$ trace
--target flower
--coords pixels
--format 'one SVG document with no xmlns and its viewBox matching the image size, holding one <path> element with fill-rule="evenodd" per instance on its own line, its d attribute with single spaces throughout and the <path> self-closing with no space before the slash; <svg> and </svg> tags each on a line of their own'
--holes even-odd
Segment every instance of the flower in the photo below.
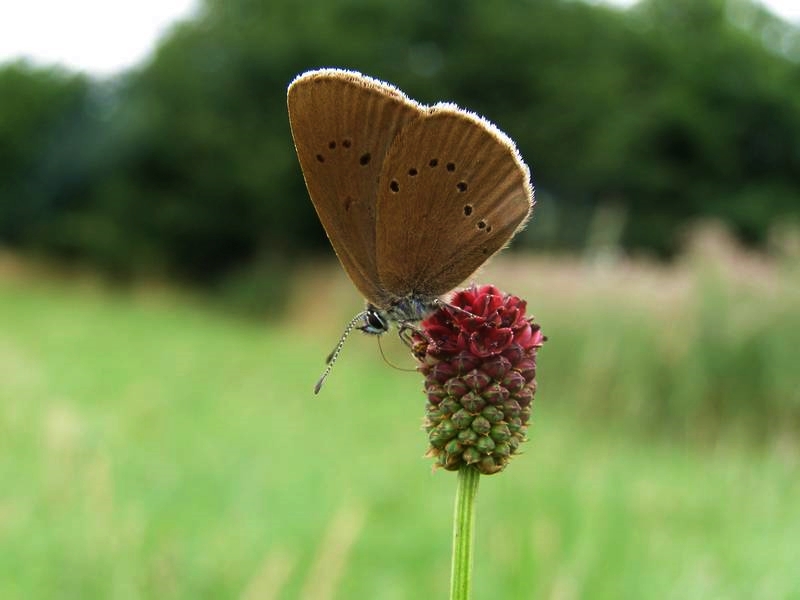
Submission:
<svg viewBox="0 0 800 600">
<path fill-rule="evenodd" d="M 503 470 L 526 437 L 536 385 L 536 353 L 546 339 L 532 319 L 525 316 L 526 302 L 515 296 L 507 295 L 491 284 L 459 291 L 421 324 L 421 331 L 412 334 L 412 349 L 419 362 L 418 370 L 424 374 L 427 398 L 425 426 L 430 444 L 428 455 L 436 459 L 436 464 L 448 470 L 457 470 L 464 465 L 474 465 L 482 474 L 492 474 Z"/>
</svg>

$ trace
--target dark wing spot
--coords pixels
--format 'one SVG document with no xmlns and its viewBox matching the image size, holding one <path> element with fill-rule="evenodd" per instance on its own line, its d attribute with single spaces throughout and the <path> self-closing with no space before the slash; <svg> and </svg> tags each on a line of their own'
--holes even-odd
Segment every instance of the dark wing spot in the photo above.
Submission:
<svg viewBox="0 0 800 600">
<path fill-rule="evenodd" d="M 434 158 L 433 158 L 428 163 L 430 167 L 436 167 L 438 164 L 438 159 Z"/>
<path fill-rule="evenodd" d="M 362 166 L 366 166 L 370 161 L 371 157 L 370 153 L 365 153 L 359 158 L 359 162 Z"/>
<path fill-rule="evenodd" d="M 466 191 L 468 186 L 466 182 L 462 181 L 458 183 L 457 183 L 456 187 L 460 193 L 461 191 L 462 193 Z"/>
<path fill-rule="evenodd" d="M 485 221 L 482 220 L 477 223 L 477 228 L 479 229 L 483 229 L 487 226 L 486 225 Z"/>
<path fill-rule="evenodd" d="M 317 154 L 316 157 L 317 161 L 321 163 L 323 163 L 325 160 L 323 155 L 321 154 Z"/>
<path fill-rule="evenodd" d="M 412 168 L 409 169 L 408 174 L 410 176 L 416 176 L 418 173 L 417 169 L 412 167 Z"/>
<path fill-rule="evenodd" d="M 452 162 L 448 162 L 446 166 L 447 171 L 452 172 L 455 170 L 455 164 Z"/>
<path fill-rule="evenodd" d="M 492 230 L 492 229 L 491 225 L 487 225 L 486 229 L 486 233 L 490 233 Z"/>
<path fill-rule="evenodd" d="M 473 209 L 472 205 L 465 205 L 463 209 L 463 210 L 465 216 L 469 216 L 472 214 L 473 210 Z"/>
<path fill-rule="evenodd" d="M 328 148 L 331 149 L 335 149 L 336 147 L 336 142 L 334 141 L 330 141 L 328 144 Z"/>
<path fill-rule="evenodd" d="M 399 192 L 399 184 L 396 180 L 392 180 L 389 186 L 391 191 L 395 193 Z"/>
<path fill-rule="evenodd" d="M 350 139 L 344 139 L 342 142 L 342 146 L 345 148 L 350 148 L 352 144 Z"/>
</svg>

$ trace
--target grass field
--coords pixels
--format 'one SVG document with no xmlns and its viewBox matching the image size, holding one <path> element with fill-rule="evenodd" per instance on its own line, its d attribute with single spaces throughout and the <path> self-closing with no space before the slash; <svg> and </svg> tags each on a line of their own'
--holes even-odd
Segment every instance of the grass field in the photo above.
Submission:
<svg viewBox="0 0 800 600">
<path fill-rule="evenodd" d="M 420 376 L 391 369 L 382 362 L 372 339 L 353 338 L 319 397 L 310 394 L 323 359 L 358 300 L 337 270 L 302 277 L 288 317 L 278 323 L 239 320 L 187 294 L 149 289 L 124 293 L 78 282 L 0 272 L 0 599 L 58 598 L 433 599 L 447 596 L 454 474 L 431 471 L 420 426 L 424 400 Z M 800 451 L 790 418 L 797 398 L 796 345 L 800 340 L 794 282 L 769 288 L 775 271 L 746 272 L 744 287 L 726 275 L 710 294 L 719 310 L 709 310 L 691 266 L 667 271 L 645 266 L 599 271 L 560 262 L 534 263 L 500 262 L 482 279 L 525 296 L 551 339 L 541 352 L 532 441 L 503 474 L 482 479 L 478 510 L 475 599 L 674 599 L 800 598 Z M 708 392 L 729 379 L 721 394 L 758 394 L 766 409 L 709 410 Z M 396 340 L 387 340 L 385 351 L 396 362 L 410 367 L 410 360 Z M 715 318 L 725 334 L 710 338 L 707 320 Z M 744 356 L 730 346 L 761 344 Z M 763 352 L 775 358 L 754 366 L 753 355 Z M 754 414 L 756 436 L 746 425 Z"/>
</svg>

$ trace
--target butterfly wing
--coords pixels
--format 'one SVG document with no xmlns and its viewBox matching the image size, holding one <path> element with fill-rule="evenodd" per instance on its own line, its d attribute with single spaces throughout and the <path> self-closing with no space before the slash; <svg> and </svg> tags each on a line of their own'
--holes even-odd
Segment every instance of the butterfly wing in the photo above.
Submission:
<svg viewBox="0 0 800 600">
<path fill-rule="evenodd" d="M 291 130 L 308 191 L 319 218 L 339 259 L 352 281 L 367 300 L 378 306 L 386 306 L 389 298 L 379 285 L 376 262 L 375 234 L 377 189 L 381 167 L 392 141 L 405 125 L 422 114 L 421 107 L 392 86 L 350 71 L 325 69 L 305 73 L 294 80 L 288 90 L 287 100 Z"/>
<path fill-rule="evenodd" d="M 377 272 L 383 287 L 400 297 L 412 294 L 435 297 L 448 292 L 466 279 L 492 255 L 506 245 L 527 219 L 533 207 L 533 191 L 528 168 L 522 161 L 512 141 L 487 121 L 452 105 L 440 104 L 427 109 L 424 117 L 409 122 L 397 135 L 384 161 L 378 184 L 377 200 L 376 243 Z"/>
</svg>

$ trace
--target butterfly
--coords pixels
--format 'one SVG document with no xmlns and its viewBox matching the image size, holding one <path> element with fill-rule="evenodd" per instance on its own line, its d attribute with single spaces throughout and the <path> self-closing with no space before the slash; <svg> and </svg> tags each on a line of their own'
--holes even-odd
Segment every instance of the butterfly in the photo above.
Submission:
<svg viewBox="0 0 800 600">
<path fill-rule="evenodd" d="M 329 239 L 345 271 L 367 302 L 366 309 L 354 317 L 328 363 L 332 364 L 348 332 L 355 327 L 367 333 L 384 334 L 393 322 L 402 325 L 422 320 L 435 309 L 443 295 L 455 288 L 505 245 L 526 222 L 535 203 L 529 170 L 510 138 L 484 118 L 446 102 L 428 106 L 417 103 L 394 86 L 350 70 L 319 69 L 300 74 L 288 87 L 287 102 L 291 131 L 309 195 Z"/>
</svg>

